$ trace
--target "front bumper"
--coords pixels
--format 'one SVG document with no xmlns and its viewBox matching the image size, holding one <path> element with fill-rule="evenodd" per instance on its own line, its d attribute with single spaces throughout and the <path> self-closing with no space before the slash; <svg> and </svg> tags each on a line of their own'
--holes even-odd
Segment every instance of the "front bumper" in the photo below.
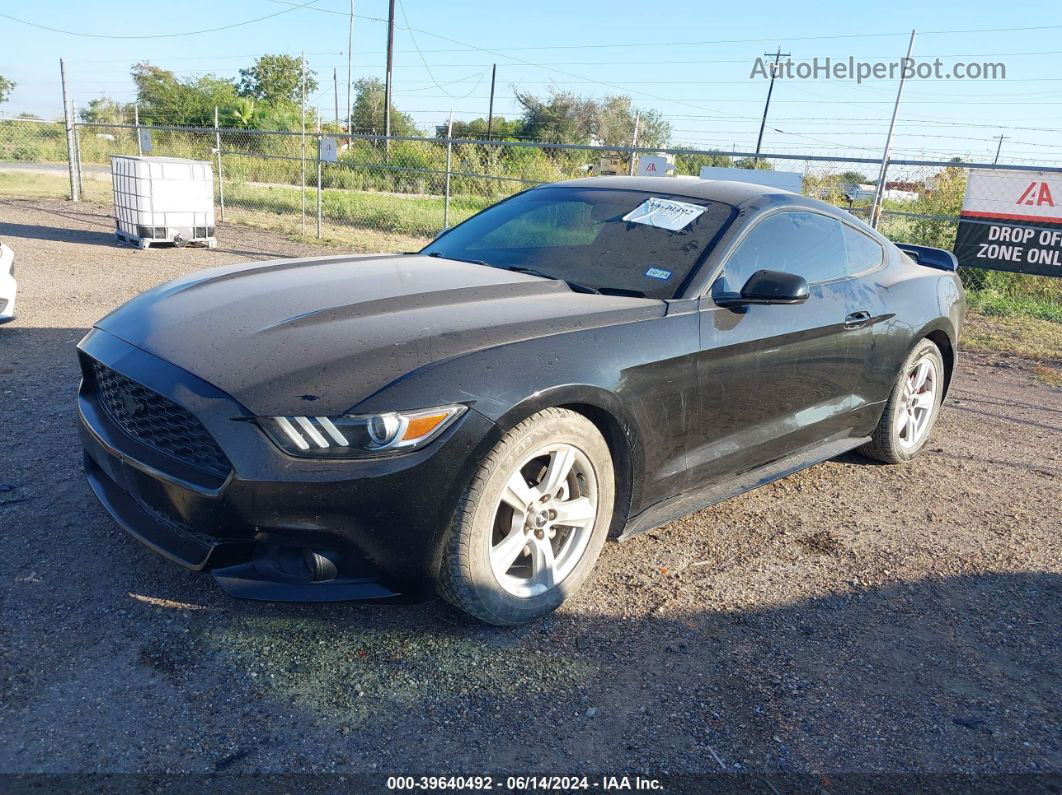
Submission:
<svg viewBox="0 0 1062 795">
<path fill-rule="evenodd" d="M 424 450 L 390 458 L 344 461 L 315 461 L 287 456 L 253 423 L 251 413 L 229 396 L 195 376 L 97 329 L 78 345 L 84 377 L 78 399 L 86 475 L 100 502 L 125 530 L 156 551 L 191 570 L 212 570 L 218 583 L 233 595 L 251 598 L 300 601 L 418 596 L 431 591 L 437 571 L 441 542 L 478 454 L 494 425 L 472 409 Z M 139 442 L 115 423 L 96 398 L 91 363 L 94 359 L 192 412 L 212 436 L 233 466 L 225 477 L 196 469 Z M 324 554 L 336 563 L 338 576 L 319 581 L 300 568 L 300 550 Z"/>
</svg>

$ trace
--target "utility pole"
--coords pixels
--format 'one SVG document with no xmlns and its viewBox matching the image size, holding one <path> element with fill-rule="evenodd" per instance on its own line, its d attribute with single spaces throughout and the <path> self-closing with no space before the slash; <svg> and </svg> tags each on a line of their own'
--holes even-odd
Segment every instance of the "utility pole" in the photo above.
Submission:
<svg viewBox="0 0 1062 795">
<path fill-rule="evenodd" d="M 338 87 L 337 70 L 334 66 L 333 72 L 334 94 L 334 122 L 338 129 L 339 124 L 338 101 Z"/>
<path fill-rule="evenodd" d="M 352 133 L 352 103 L 351 99 L 352 73 L 352 41 L 354 22 L 354 0 L 351 0 L 348 32 L 347 84 L 346 100 L 347 116 L 347 128 L 348 136 Z M 351 139 L 348 137 L 348 147 Z"/>
<path fill-rule="evenodd" d="M 493 111 L 495 92 L 496 68 L 496 63 L 492 65 L 492 71 L 489 106 L 487 128 L 486 137 L 488 141 L 491 139 L 491 135 L 493 118 Z"/>
<path fill-rule="evenodd" d="M 778 73 L 778 66 L 782 57 L 790 57 L 791 53 L 781 53 L 780 47 L 777 47 L 775 53 L 764 53 L 765 57 L 774 57 L 774 61 L 771 66 L 771 75 L 770 82 L 757 142 L 755 153 L 757 156 L 760 154 L 762 141 L 767 117 L 775 80 Z"/>
<path fill-rule="evenodd" d="M 301 55 L 301 85 L 300 89 L 301 99 L 301 150 L 300 154 L 301 176 L 301 187 L 300 191 L 301 207 L 301 233 L 305 238 L 306 211 L 305 200 L 306 176 L 306 65 L 304 51 Z"/>
<path fill-rule="evenodd" d="M 636 110 L 629 162 L 628 169 L 628 176 L 633 175 L 635 170 L 635 162 L 636 154 L 635 150 L 638 144 L 638 139 L 640 120 L 640 111 Z"/>
<path fill-rule="evenodd" d="M 75 202 L 80 201 L 80 193 L 77 172 L 72 113 L 71 105 L 68 96 L 67 78 L 64 59 L 60 59 L 61 79 L 68 154 L 68 160 L 71 200 Z"/>
<path fill-rule="evenodd" d="M 876 228 L 883 203 L 883 195 L 886 188 L 886 176 L 893 138 L 895 125 L 906 77 L 906 69 L 902 69 L 897 92 L 879 172 L 878 183 L 871 209 L 869 220 L 870 225 Z M 916 31 L 912 31 L 904 63 L 905 67 L 910 63 Z"/>
<path fill-rule="evenodd" d="M 388 32 L 387 37 L 385 90 L 384 125 L 384 136 L 389 139 L 391 135 L 392 76 L 393 64 L 394 29 L 395 13 L 395 0 L 389 0 Z M 389 147 L 389 140 L 385 143 Z"/>
<path fill-rule="evenodd" d="M 999 137 L 999 142 L 993 163 L 996 164 L 998 163 L 1001 151 L 1002 143 L 1007 136 L 1001 134 Z"/>
</svg>

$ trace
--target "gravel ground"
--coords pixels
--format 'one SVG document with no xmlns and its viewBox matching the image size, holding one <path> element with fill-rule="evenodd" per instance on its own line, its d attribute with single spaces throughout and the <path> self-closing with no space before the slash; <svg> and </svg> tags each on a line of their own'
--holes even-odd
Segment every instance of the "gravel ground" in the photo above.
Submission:
<svg viewBox="0 0 1062 795">
<path fill-rule="evenodd" d="M 0 771 L 251 771 L 592 772 L 805 771 L 1060 772 L 1060 503 L 1062 392 L 1037 382 L 1025 359 L 966 353 L 927 454 L 907 466 L 885 467 L 848 455 L 621 544 L 610 543 L 585 590 L 548 620 L 509 631 L 474 625 L 438 601 L 412 606 L 290 606 L 232 601 L 207 577 L 186 572 L 127 538 L 97 504 L 82 478 L 75 428 L 75 344 L 97 317 L 142 290 L 187 271 L 241 260 L 316 253 L 320 249 L 247 228 L 223 227 L 217 251 L 115 248 L 107 208 L 58 202 L 0 201 L 0 236 L 17 251 L 20 317 L 0 335 Z"/>
</svg>

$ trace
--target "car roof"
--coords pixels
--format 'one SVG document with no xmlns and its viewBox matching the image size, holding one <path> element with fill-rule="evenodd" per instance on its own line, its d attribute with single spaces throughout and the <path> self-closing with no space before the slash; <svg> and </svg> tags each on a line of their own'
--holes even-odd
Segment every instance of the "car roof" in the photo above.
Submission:
<svg viewBox="0 0 1062 795">
<path fill-rule="evenodd" d="M 599 176 L 560 181 L 549 186 L 601 188 L 642 191 L 650 193 L 676 195 L 717 201 L 736 206 L 750 200 L 769 195 L 775 195 L 796 198 L 804 198 L 799 195 L 777 187 L 738 181 L 703 179 L 691 176 L 660 177 L 610 176 Z"/>
</svg>

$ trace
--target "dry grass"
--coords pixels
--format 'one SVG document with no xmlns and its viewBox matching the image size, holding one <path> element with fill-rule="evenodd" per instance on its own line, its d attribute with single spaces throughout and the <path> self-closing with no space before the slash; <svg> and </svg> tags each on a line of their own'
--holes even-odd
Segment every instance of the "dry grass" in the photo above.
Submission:
<svg viewBox="0 0 1062 795">
<path fill-rule="evenodd" d="M 1028 317 L 1014 316 L 988 316 L 970 311 L 968 315 L 961 342 L 964 349 L 980 351 L 1012 353 L 1029 358 L 1048 361 L 1062 361 L 1062 324 Z"/>
<path fill-rule="evenodd" d="M 65 176 L 19 171 L 0 171 L 0 197 L 13 198 L 34 198 L 69 199 L 69 179 Z M 112 201 L 112 188 L 110 180 L 86 179 L 83 182 L 83 196 L 86 200 L 106 202 Z"/>
<path fill-rule="evenodd" d="M 332 246 L 346 250 L 362 253 L 417 251 L 429 242 L 432 238 L 362 228 L 346 227 L 328 223 L 322 223 L 321 238 L 316 238 L 316 222 L 312 214 L 308 214 L 304 233 L 300 216 L 286 215 L 240 208 L 228 208 L 226 212 L 226 222 L 277 232 L 293 240 Z"/>
<path fill-rule="evenodd" d="M 1037 379 L 1046 384 L 1053 387 L 1062 388 L 1062 369 L 1057 368 L 1044 365 L 1041 365 L 1034 368 L 1034 373 Z"/>
</svg>

